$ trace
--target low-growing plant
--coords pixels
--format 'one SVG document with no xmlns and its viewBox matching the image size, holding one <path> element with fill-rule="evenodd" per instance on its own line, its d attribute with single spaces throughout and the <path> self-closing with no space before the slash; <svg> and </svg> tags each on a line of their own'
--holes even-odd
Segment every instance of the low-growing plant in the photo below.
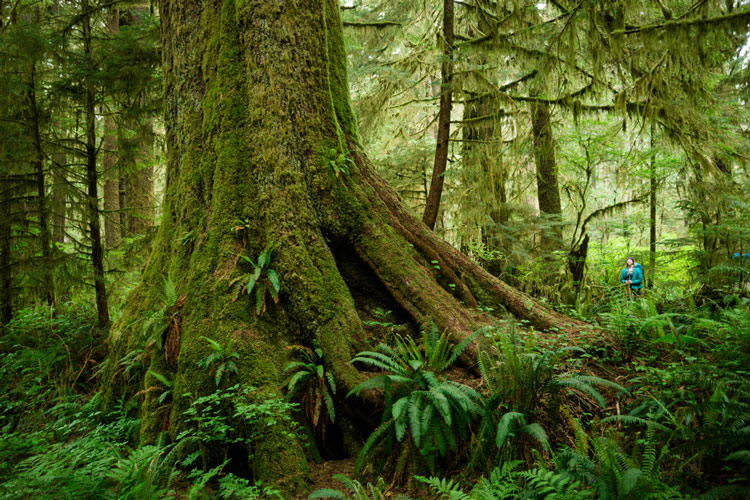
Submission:
<svg viewBox="0 0 750 500">
<path fill-rule="evenodd" d="M 293 430 L 287 437 L 295 438 L 297 426 L 292 417 L 292 411 L 298 407 L 275 394 L 261 393 L 256 387 L 235 385 L 198 398 L 183 413 L 184 430 L 178 434 L 176 441 L 187 445 L 198 443 L 200 448 L 200 454 L 193 457 L 201 456 L 206 471 L 206 465 L 219 455 L 222 462 L 227 460 L 230 445 L 240 445 L 251 450 L 255 442 L 267 428 L 279 425 Z"/>
<path fill-rule="evenodd" d="M 292 372 L 286 384 L 287 393 L 292 398 L 299 398 L 302 411 L 310 425 L 318 434 L 321 439 L 325 439 L 325 435 L 327 424 L 335 422 L 336 415 L 333 397 L 336 393 L 336 385 L 333 376 L 325 367 L 323 363 L 323 350 L 314 345 L 313 349 L 300 345 L 290 346 L 299 353 L 303 360 L 290 362 L 285 368 L 285 372 Z M 322 411 L 324 406 L 326 411 Z"/>
<path fill-rule="evenodd" d="M 197 362 L 198 367 L 208 370 L 209 375 L 213 375 L 216 386 L 218 387 L 225 374 L 238 374 L 238 370 L 235 361 L 241 357 L 238 352 L 233 349 L 233 338 L 229 339 L 226 346 L 222 347 L 217 341 L 203 336 L 199 338 L 206 340 L 211 350 L 210 354 L 205 358 Z"/>
<path fill-rule="evenodd" d="M 330 148 L 325 155 L 328 166 L 339 181 L 343 187 L 347 187 L 343 177 L 350 174 L 350 167 L 354 165 L 353 159 L 347 157 L 345 153 L 339 153 L 336 149 Z"/>
<path fill-rule="evenodd" d="M 580 349 L 576 348 L 563 348 L 552 350 L 524 351 L 515 330 L 510 333 L 500 337 L 496 344 L 496 357 L 482 351 L 479 357 L 479 368 L 489 392 L 484 400 L 479 427 L 476 436 L 477 445 L 471 461 L 476 464 L 482 463 L 489 467 L 496 463 L 523 455 L 530 460 L 529 450 L 524 448 L 523 436 L 531 439 L 545 450 L 550 450 L 547 434 L 539 422 L 542 418 L 554 423 L 558 418 L 561 394 L 566 389 L 580 392 L 590 397 L 604 409 L 607 403 L 594 385 L 599 385 L 625 391 L 620 385 L 595 376 L 576 375 L 558 376 L 559 365 L 565 357 Z"/>
<path fill-rule="evenodd" d="M 244 255 L 240 256 L 241 260 L 253 267 L 253 272 L 242 275 L 230 281 L 230 287 L 235 286 L 235 295 L 232 301 L 236 301 L 240 294 L 244 294 L 251 295 L 255 290 L 255 295 L 256 303 L 255 307 L 257 315 L 262 315 L 267 310 L 267 296 L 270 296 L 274 303 L 278 303 L 280 288 L 280 280 L 276 271 L 270 267 L 273 252 L 279 245 L 270 241 L 255 261 L 249 257 Z"/>
<path fill-rule="evenodd" d="M 363 351 L 352 359 L 352 363 L 362 363 L 388 372 L 375 376 L 359 384 L 348 395 L 371 389 L 383 390 L 385 394 L 385 408 L 380 424 L 367 439 L 355 462 L 355 472 L 360 473 L 365 459 L 370 458 L 377 448 L 382 449 L 386 457 L 400 446 L 399 457 L 395 465 L 396 475 L 400 475 L 413 458 L 422 458 L 430 470 L 434 470 L 437 457 L 444 457 L 449 450 L 456 450 L 460 440 L 466 439 L 470 423 L 480 407 L 480 396 L 475 390 L 465 385 L 448 380 L 427 369 L 431 361 L 436 368 L 445 369 L 454 363 L 468 343 L 461 343 L 444 356 L 446 349 L 428 340 L 424 343 L 434 349 L 425 354 L 415 350 L 417 344 L 410 338 L 397 336 L 396 348 L 380 343 L 375 351 Z M 404 442 L 408 430 L 409 439 Z"/>
<path fill-rule="evenodd" d="M 385 483 L 385 481 L 380 477 L 375 484 L 369 483 L 365 485 L 342 474 L 337 474 L 332 477 L 343 484 L 347 491 L 343 491 L 330 488 L 324 488 L 316 490 L 308 496 L 308 500 L 322 499 L 343 500 L 411 500 L 403 495 L 395 495 Z"/>
</svg>

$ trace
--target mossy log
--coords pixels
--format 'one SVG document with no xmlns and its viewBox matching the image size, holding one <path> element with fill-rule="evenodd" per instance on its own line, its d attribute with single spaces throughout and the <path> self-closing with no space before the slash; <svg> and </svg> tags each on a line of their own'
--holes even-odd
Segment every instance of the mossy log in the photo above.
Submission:
<svg viewBox="0 0 750 500">
<path fill-rule="evenodd" d="M 410 214 L 397 195 L 373 169 L 358 145 L 357 127 L 349 97 L 341 23 L 336 0 L 212 0 L 204 1 L 162 0 L 161 5 L 167 137 L 167 189 L 160 229 L 140 285 L 133 291 L 110 335 L 110 369 L 104 381 L 105 401 L 111 403 L 140 392 L 146 400 L 141 407 L 143 439 L 150 440 L 166 427 L 174 437 L 181 429 L 180 417 L 193 397 L 215 390 L 213 379 L 196 364 L 210 353 L 203 335 L 226 345 L 230 338 L 240 355 L 236 380 L 271 392 L 280 390 L 291 344 L 319 345 L 343 395 L 363 378 L 349 361 L 368 336 L 346 280 L 342 276 L 334 252 L 348 256 L 419 325 L 430 320 L 459 339 L 492 320 L 477 308 L 478 303 L 504 309 L 542 329 L 553 327 L 572 334 L 587 326 L 552 311 L 493 277 L 441 239 Z M 255 478 L 280 484 L 288 489 L 301 488 L 306 465 L 302 448 L 280 430 L 271 432 L 254 451 L 251 468 Z M 159 291 L 168 275 L 177 287 L 179 318 L 165 331 L 164 348 L 147 352 L 148 365 L 132 378 L 117 364 L 127 353 L 143 348 L 144 340 L 136 321 L 160 307 Z M 280 300 L 261 315 L 256 314 L 254 299 L 243 295 L 234 301 L 231 280 L 251 270 L 240 256 L 255 259 L 270 242 L 278 245 L 269 266 L 280 275 Z M 174 400 L 166 426 L 147 370 L 172 376 Z"/>
</svg>

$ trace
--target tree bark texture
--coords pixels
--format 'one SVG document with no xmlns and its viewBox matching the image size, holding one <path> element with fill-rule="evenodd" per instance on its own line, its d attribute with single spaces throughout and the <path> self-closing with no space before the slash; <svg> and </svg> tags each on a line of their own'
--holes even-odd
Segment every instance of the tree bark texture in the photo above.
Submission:
<svg viewBox="0 0 750 500">
<path fill-rule="evenodd" d="M 438 122 L 437 140 L 431 182 L 427 197 L 423 221 L 430 229 L 434 229 L 438 215 L 442 194 L 450 144 L 450 122 L 452 106 L 452 87 L 454 31 L 454 0 L 443 0 L 443 39 L 444 47 L 443 60 L 441 66 L 441 79 L 440 102 Z"/>
<path fill-rule="evenodd" d="M 265 392 L 277 392 L 282 384 L 290 344 L 318 345 L 342 395 L 363 378 L 349 361 L 368 338 L 352 290 L 363 283 L 346 279 L 341 261 L 353 262 L 371 286 L 381 290 L 419 326 L 431 320 L 460 340 L 491 319 L 476 307 L 478 303 L 507 310 L 543 329 L 554 326 L 571 335 L 587 326 L 552 311 L 496 279 L 438 237 L 408 211 L 394 191 L 374 171 L 359 147 L 357 127 L 350 102 L 339 8 L 336 0 L 259 1 L 207 0 L 202 3 L 166 0 L 161 3 L 167 150 L 167 182 L 163 219 L 140 285 L 135 289 L 110 334 L 111 363 L 104 384 L 105 401 L 111 404 L 124 395 L 144 394 L 142 434 L 147 441 L 164 429 L 174 436 L 184 427 L 181 416 L 196 396 L 215 390 L 214 381 L 197 363 L 211 352 L 201 336 L 212 338 L 224 347 L 231 339 L 239 356 L 237 382 L 250 384 Z M 255 478 L 280 484 L 284 489 L 301 489 L 306 465 L 300 444 L 281 429 L 269 428 L 252 446 L 251 470 Z M 147 363 L 129 379 L 117 362 L 128 353 L 146 346 L 133 321 L 163 307 L 158 292 L 169 275 L 178 289 L 181 326 L 164 331 L 165 345 L 177 345 L 177 352 L 147 347 Z M 281 278 L 280 300 L 259 317 L 247 295 L 232 301 L 231 279 L 254 270 L 239 257 L 254 259 L 270 244 L 277 245 L 269 265 Z M 143 391 L 155 383 L 148 370 L 173 377 L 174 400 L 166 422 L 154 391 Z M 370 413 L 378 396 L 367 394 L 347 406 Z M 334 171 L 339 153 L 350 159 L 349 174 Z"/>
<path fill-rule="evenodd" d="M 532 127 L 534 150 L 534 154 L 537 170 L 538 201 L 540 213 L 547 216 L 553 225 L 549 230 L 545 229 L 542 233 L 542 249 L 548 249 L 560 248 L 562 241 L 562 232 L 561 219 L 562 211 L 558 185 L 554 146 L 554 140 L 550 118 L 549 106 L 547 103 L 534 101 L 531 105 Z"/>
<path fill-rule="evenodd" d="M 500 104 L 494 95 L 476 96 L 464 105 L 464 124 L 462 128 L 464 143 L 462 154 L 461 182 L 473 193 L 464 199 L 461 208 L 465 213 L 478 213 L 483 222 L 481 226 L 481 240 L 488 251 L 500 250 L 505 243 L 501 226 L 508 222 L 509 214 L 507 206 L 507 185 L 508 176 L 502 157 L 503 142 Z M 502 271 L 499 259 L 483 261 L 483 265 L 493 274 L 497 275 Z M 488 214 L 491 222 L 483 223 Z"/>
</svg>

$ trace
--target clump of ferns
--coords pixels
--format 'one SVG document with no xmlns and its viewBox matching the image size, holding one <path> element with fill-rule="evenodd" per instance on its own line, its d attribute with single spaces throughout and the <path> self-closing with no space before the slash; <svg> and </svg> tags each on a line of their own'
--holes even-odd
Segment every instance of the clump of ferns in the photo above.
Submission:
<svg viewBox="0 0 750 500">
<path fill-rule="evenodd" d="M 285 372 L 290 372 L 290 377 L 286 384 L 286 391 L 290 399 L 298 399 L 303 415 L 319 439 L 324 440 L 328 425 L 334 423 L 336 417 L 333 397 L 337 390 L 334 378 L 330 372 L 325 367 L 323 361 L 323 351 L 314 344 L 312 348 L 300 345 L 293 345 L 288 348 L 297 352 L 302 360 L 289 362 L 285 368 Z"/>
<path fill-rule="evenodd" d="M 731 493 L 739 497 L 750 495 L 750 485 L 746 479 L 750 474 L 750 382 L 746 378 L 719 370 L 713 373 L 708 365 L 689 366 L 672 374 L 672 379 L 654 395 L 649 385 L 643 388 L 634 408 L 626 414 L 605 418 L 602 423 L 613 422 L 636 429 L 645 427 L 656 433 L 662 442 L 671 442 L 677 465 L 675 472 L 684 474 L 683 481 L 698 489 L 704 489 L 718 483 L 733 484 L 733 489 L 742 488 L 742 494 Z"/>
<path fill-rule="evenodd" d="M 561 348 L 553 350 L 529 351 L 523 349 L 515 330 L 495 340 L 495 352 L 491 356 L 487 351 L 480 352 L 478 365 L 487 389 L 478 429 L 475 438 L 477 445 L 473 447 L 472 464 L 490 470 L 493 466 L 506 460 L 521 457 L 529 463 L 533 461 L 532 449 L 539 448 L 546 452 L 550 451 L 549 438 L 542 423 L 561 426 L 560 412 L 561 399 L 565 391 L 586 395 L 602 407 L 606 409 L 606 401 L 595 385 L 626 391 L 622 386 L 602 378 L 588 375 L 559 375 L 559 368 L 563 360 L 579 348 Z"/>
<path fill-rule="evenodd" d="M 366 390 L 382 390 L 385 397 L 385 405 L 380 424 L 367 439 L 355 462 L 355 473 L 361 473 L 366 460 L 376 459 L 376 468 L 380 470 L 387 465 L 393 469 L 393 478 L 398 481 L 410 476 L 409 469 L 425 467 L 434 473 L 438 460 L 457 450 L 460 442 L 468 440 L 471 424 L 481 407 L 481 397 L 473 388 L 444 378 L 440 374 L 452 366 L 479 332 L 452 346 L 447 333 L 438 336 L 436 327 L 424 330 L 420 343 L 409 336 L 395 335 L 395 347 L 380 343 L 374 351 L 363 351 L 356 355 L 351 361 L 379 369 L 384 372 L 356 385 L 347 396 Z"/>
<path fill-rule="evenodd" d="M 568 473 L 571 478 L 591 487 L 596 493 L 596 498 L 607 499 L 639 500 L 644 499 L 678 499 L 685 498 L 678 489 L 665 483 L 661 476 L 662 465 L 670 454 L 669 446 L 658 439 L 655 427 L 650 426 L 644 435 L 628 453 L 618 442 L 622 437 L 609 428 L 604 436 L 592 437 L 586 434 L 579 422 L 574 421 L 575 435 L 575 447 L 563 449 L 556 454 L 555 461 L 557 471 Z"/>
<path fill-rule="evenodd" d="M 135 319 L 127 326 L 139 332 L 140 347 L 134 349 L 125 354 L 118 362 L 117 370 L 132 378 L 141 369 L 148 364 L 147 359 L 154 349 L 162 351 L 166 340 L 167 348 L 165 355 L 169 361 L 177 355 L 172 348 L 172 336 L 179 338 L 180 332 L 179 315 L 186 296 L 178 296 L 176 286 L 170 275 L 163 277 L 162 286 L 153 290 L 159 305 Z"/>
<path fill-rule="evenodd" d="M 148 370 L 144 380 L 147 387 L 136 393 L 135 396 L 146 395 L 156 392 L 160 394 L 152 401 L 156 406 L 153 412 L 155 415 L 159 415 L 162 419 L 161 426 L 161 431 L 168 431 L 171 425 L 170 417 L 173 405 L 173 381 L 161 374 L 152 370 Z"/>
</svg>

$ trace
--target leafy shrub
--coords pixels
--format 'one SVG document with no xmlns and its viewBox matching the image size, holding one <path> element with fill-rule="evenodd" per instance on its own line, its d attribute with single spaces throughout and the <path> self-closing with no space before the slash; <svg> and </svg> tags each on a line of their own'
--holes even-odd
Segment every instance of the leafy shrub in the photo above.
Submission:
<svg viewBox="0 0 750 500">
<path fill-rule="evenodd" d="M 284 401 L 279 395 L 260 393 L 256 387 L 237 385 L 197 398 L 183 414 L 184 430 L 177 435 L 177 442 L 186 445 L 197 443 L 200 448 L 204 466 L 219 456 L 221 461 L 226 461 L 230 445 L 241 445 L 251 451 L 256 439 L 261 437 L 265 429 L 280 424 L 293 429 L 297 428 L 290 413 L 298 405 Z"/>
</svg>

